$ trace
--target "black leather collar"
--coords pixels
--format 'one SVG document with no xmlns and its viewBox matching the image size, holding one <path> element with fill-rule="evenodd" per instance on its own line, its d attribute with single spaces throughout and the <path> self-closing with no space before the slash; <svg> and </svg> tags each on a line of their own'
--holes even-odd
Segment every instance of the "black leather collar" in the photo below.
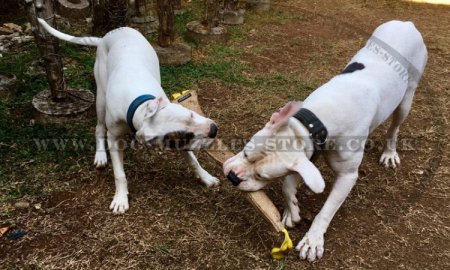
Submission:
<svg viewBox="0 0 450 270">
<path fill-rule="evenodd" d="M 308 129 L 309 133 L 314 145 L 314 150 L 313 154 L 310 159 L 311 161 L 315 161 L 319 154 L 318 150 L 323 150 L 327 141 L 328 137 L 328 132 L 324 124 L 319 120 L 315 114 L 306 108 L 302 108 L 295 114 L 292 116 L 299 121 Z"/>
</svg>

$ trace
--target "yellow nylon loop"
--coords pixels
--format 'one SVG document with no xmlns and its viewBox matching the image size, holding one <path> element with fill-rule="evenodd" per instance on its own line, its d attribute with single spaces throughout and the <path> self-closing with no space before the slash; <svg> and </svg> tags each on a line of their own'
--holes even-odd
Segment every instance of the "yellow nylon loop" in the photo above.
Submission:
<svg viewBox="0 0 450 270">
<path fill-rule="evenodd" d="M 286 229 L 284 228 L 283 227 L 282 232 L 283 232 L 285 237 L 283 242 L 279 248 L 277 247 L 273 248 L 271 254 L 273 259 L 275 259 L 279 260 L 284 258 L 293 247 L 293 243 L 289 236 L 289 235 Z"/>
</svg>

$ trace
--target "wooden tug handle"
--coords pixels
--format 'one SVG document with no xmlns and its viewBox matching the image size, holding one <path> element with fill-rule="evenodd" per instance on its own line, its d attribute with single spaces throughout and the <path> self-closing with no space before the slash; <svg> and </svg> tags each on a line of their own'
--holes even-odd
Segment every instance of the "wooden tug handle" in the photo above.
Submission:
<svg viewBox="0 0 450 270">
<path fill-rule="evenodd" d="M 263 216 L 272 226 L 276 232 L 281 232 L 284 227 L 281 221 L 281 217 L 279 212 L 270 199 L 263 191 L 256 191 L 254 192 L 243 192 L 246 198 Z M 174 95 L 175 99 L 171 102 L 179 104 L 203 116 L 205 116 L 199 104 L 197 92 L 191 90 L 187 92 L 184 90 L 183 94 Z M 228 159 L 234 155 L 221 140 L 215 139 L 211 145 L 209 150 L 205 150 L 209 155 L 221 165 Z"/>
</svg>

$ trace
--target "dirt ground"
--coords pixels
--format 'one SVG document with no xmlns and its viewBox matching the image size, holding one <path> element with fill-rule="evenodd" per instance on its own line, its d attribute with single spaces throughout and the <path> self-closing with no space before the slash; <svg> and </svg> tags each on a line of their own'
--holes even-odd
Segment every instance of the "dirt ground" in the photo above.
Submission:
<svg viewBox="0 0 450 270">
<path fill-rule="evenodd" d="M 410 115 L 401 130 L 400 136 L 404 145 L 400 146 L 401 166 L 395 170 L 378 166 L 386 125 L 380 128 L 371 136 L 377 143 L 366 152 L 357 184 L 333 220 L 325 236 L 325 253 L 322 259 L 312 263 L 299 260 L 295 251 L 282 261 L 271 260 L 269 251 L 282 240 L 222 176 L 220 167 L 203 153 L 199 153 L 202 166 L 223 180 L 219 188 L 207 189 L 194 180 L 194 174 L 176 153 L 145 153 L 133 150 L 127 153 L 125 168 L 128 176 L 131 208 L 125 215 L 115 216 L 107 209 L 114 192 L 113 175 L 111 165 L 104 171 L 98 171 L 91 165 L 94 155 L 72 157 L 70 170 L 60 170 L 56 162 L 35 175 L 51 188 L 53 182 L 64 183 L 65 188 L 38 194 L 31 193 L 11 200 L 1 206 L 0 224 L 9 223 L 26 232 L 25 236 L 17 240 L 0 237 L 0 264 L 2 269 L 99 269 L 311 269 L 450 269 L 450 150 L 449 146 L 450 62 L 450 7 L 394 1 L 310 1 L 287 0 L 274 2 L 272 10 L 263 14 L 249 14 L 239 39 L 230 40 L 229 46 L 239 51 L 236 61 L 247 67 L 243 75 L 261 78 L 257 88 L 250 85 L 227 83 L 217 80 L 197 80 L 203 110 L 219 124 L 221 138 L 228 142 L 236 138 L 247 139 L 268 120 L 272 112 L 291 99 L 302 100 L 313 90 L 339 72 L 379 24 L 392 19 L 411 20 L 422 33 L 429 52 L 428 65 L 417 92 Z M 299 189 L 298 197 L 303 221 L 289 232 L 295 244 L 302 238 L 327 197 L 333 182 L 331 172 L 321 159 L 317 162 L 327 182 L 326 192 L 317 196 L 303 187 Z M 283 205 L 280 183 L 276 183 L 266 190 L 281 212 Z M 32 207 L 16 210 L 13 205 L 17 200 L 28 200 Z M 201 61 L 204 49 L 198 48 L 193 61 Z M 40 203 L 42 208 L 36 209 L 33 205 Z M 88 129 L 94 136 L 93 126 Z"/>
</svg>

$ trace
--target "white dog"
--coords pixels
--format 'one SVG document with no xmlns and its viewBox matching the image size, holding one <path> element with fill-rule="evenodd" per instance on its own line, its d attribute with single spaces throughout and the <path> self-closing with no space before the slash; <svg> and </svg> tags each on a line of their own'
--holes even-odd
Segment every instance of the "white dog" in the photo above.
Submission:
<svg viewBox="0 0 450 270">
<path fill-rule="evenodd" d="M 136 30 L 125 27 L 114 30 L 106 34 L 103 38 L 89 37 L 78 38 L 60 32 L 49 26 L 44 20 L 38 19 L 42 26 L 51 34 L 57 38 L 81 45 L 97 46 L 97 55 L 94 70 L 97 87 L 96 109 L 97 113 L 96 140 L 96 152 L 94 164 L 99 168 L 105 167 L 107 160 L 105 138 L 106 134 L 114 172 L 116 191 L 110 207 L 114 213 L 123 213 L 129 208 L 127 182 L 123 165 L 124 150 L 123 139 L 124 135 L 132 131 L 139 142 L 148 146 L 160 146 L 188 150 L 206 147 L 216 135 L 217 127 L 213 121 L 181 106 L 171 103 L 161 87 L 159 63 L 156 53 L 147 40 Z M 214 186 L 219 183 L 218 179 L 212 176 L 201 167 L 191 151 L 183 151 L 190 162 L 194 167 L 197 175 L 206 186 Z"/>
<path fill-rule="evenodd" d="M 405 119 L 410 109 L 414 93 L 427 61 L 427 51 L 421 35 L 411 22 L 390 21 L 378 27 L 364 48 L 355 55 L 341 74 L 336 76 L 313 92 L 304 102 L 290 102 L 278 112 L 273 114 L 270 120 L 263 129 L 256 133 L 242 151 L 224 163 L 224 174 L 240 189 L 246 191 L 254 191 L 262 188 L 275 178 L 284 176 L 283 189 L 287 207 L 284 212 L 282 222 L 290 228 L 300 221 L 298 202 L 296 198 L 297 186 L 300 175 L 306 184 L 316 193 L 322 192 L 325 184 L 320 172 L 310 160 L 311 156 L 326 148 L 323 154 L 327 162 L 336 174 L 336 180 L 328 198 L 306 234 L 296 247 L 301 258 L 312 261 L 323 256 L 324 248 L 324 235 L 333 217 L 353 187 L 358 177 L 358 168 L 362 160 L 364 143 L 369 134 L 392 114 L 392 123 L 387 133 L 387 144 L 381 156 L 380 164 L 395 167 L 401 162 L 395 148 L 400 125 Z M 360 148 L 354 146 L 358 141 L 363 142 Z"/>
</svg>

